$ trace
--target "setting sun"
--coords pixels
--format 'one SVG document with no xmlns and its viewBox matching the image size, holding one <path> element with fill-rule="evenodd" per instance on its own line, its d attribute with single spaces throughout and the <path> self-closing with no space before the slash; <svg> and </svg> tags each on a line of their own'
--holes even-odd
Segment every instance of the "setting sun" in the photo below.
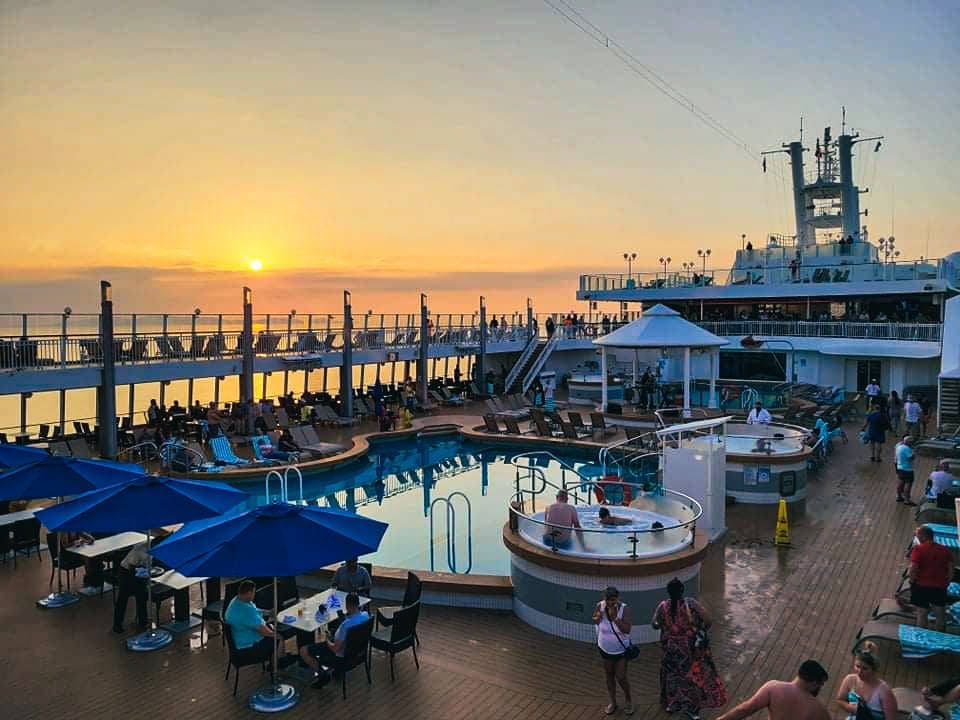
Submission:
<svg viewBox="0 0 960 720">
<path fill-rule="evenodd" d="M 255 272 L 259 272 L 262 269 L 263 265 L 262 261 L 259 259 L 252 259 L 249 264 L 250 269 Z"/>
</svg>

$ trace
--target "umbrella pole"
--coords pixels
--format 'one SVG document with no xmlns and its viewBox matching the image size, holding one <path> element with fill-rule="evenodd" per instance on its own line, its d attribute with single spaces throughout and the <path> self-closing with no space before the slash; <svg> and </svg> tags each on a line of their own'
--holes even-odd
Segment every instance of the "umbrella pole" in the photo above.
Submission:
<svg viewBox="0 0 960 720">
<path fill-rule="evenodd" d="M 80 597 L 78 593 L 74 592 L 63 593 L 61 552 L 62 551 L 61 532 L 55 531 L 57 578 L 57 591 L 54 593 L 50 593 L 36 603 L 39 608 L 52 609 L 69 605 L 79 601 Z M 57 504 L 59 505 L 63 497 L 57 497 Z M 48 542 L 50 541 L 48 531 Z"/>
<path fill-rule="evenodd" d="M 167 646 L 172 640 L 172 635 L 168 630 L 156 628 L 151 617 L 152 593 L 152 557 L 150 553 L 152 542 L 151 530 L 147 530 L 147 606 L 146 610 L 147 616 L 147 630 L 127 640 L 127 648 L 132 651 L 143 652 L 155 650 Z"/>
<path fill-rule="evenodd" d="M 253 711 L 271 713 L 282 711 L 290 708 L 297 704 L 299 697 L 298 691 L 293 685 L 280 682 L 278 672 L 279 636 L 279 622 L 278 583 L 277 576 L 273 576 L 273 610 L 274 626 L 272 676 L 269 687 L 259 689 L 249 698 L 249 706 Z"/>
</svg>

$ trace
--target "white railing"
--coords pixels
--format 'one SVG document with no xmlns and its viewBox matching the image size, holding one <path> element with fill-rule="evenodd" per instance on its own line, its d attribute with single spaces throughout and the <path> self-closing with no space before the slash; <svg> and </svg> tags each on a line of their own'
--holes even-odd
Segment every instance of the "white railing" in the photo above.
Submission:
<svg viewBox="0 0 960 720">
<path fill-rule="evenodd" d="M 849 321 L 790 321 L 746 320 L 744 321 L 705 321 L 696 323 L 701 327 L 717 335 L 724 336 L 753 336 L 837 338 L 895 340 L 940 342 L 942 326 L 938 323 L 917 323 L 897 322 L 893 323 Z"/>
</svg>

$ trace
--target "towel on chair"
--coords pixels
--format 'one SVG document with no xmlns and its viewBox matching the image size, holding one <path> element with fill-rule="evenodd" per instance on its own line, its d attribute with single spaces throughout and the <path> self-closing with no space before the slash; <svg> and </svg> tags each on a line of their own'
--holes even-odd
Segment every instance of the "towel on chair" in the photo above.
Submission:
<svg viewBox="0 0 960 720">
<path fill-rule="evenodd" d="M 942 652 L 960 653 L 960 636 L 943 633 L 908 625 L 900 624 L 897 629 L 901 646 L 901 653 L 904 658 L 922 658 L 929 657 Z"/>
</svg>

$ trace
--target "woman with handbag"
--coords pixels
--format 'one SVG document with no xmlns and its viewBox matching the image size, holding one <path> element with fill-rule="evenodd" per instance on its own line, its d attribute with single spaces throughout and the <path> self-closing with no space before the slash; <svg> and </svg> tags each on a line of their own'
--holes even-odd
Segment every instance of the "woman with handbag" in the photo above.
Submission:
<svg viewBox="0 0 960 720">
<path fill-rule="evenodd" d="M 727 703 L 727 693 L 714 664 L 709 648 L 707 631 L 711 624 L 710 616 L 704 607 L 694 600 L 684 598 L 685 587 L 677 577 L 666 586 L 669 599 L 660 603 L 653 616 L 652 626 L 661 631 L 661 646 L 663 652 L 660 675 L 660 701 L 663 708 L 669 712 L 684 711 L 691 720 L 699 719 L 699 712 L 702 707 L 715 708 Z"/>
<path fill-rule="evenodd" d="M 637 658 L 639 651 L 630 641 L 631 622 L 629 611 L 626 604 L 621 602 L 617 588 L 611 586 L 605 589 L 603 600 L 598 602 L 593 614 L 593 621 L 597 628 L 597 642 L 605 673 L 609 702 L 605 709 L 606 715 L 612 715 L 617 711 L 616 688 L 618 683 L 623 692 L 625 701 L 624 715 L 632 715 L 634 711 L 629 681 L 626 673 L 628 660 Z"/>
</svg>

